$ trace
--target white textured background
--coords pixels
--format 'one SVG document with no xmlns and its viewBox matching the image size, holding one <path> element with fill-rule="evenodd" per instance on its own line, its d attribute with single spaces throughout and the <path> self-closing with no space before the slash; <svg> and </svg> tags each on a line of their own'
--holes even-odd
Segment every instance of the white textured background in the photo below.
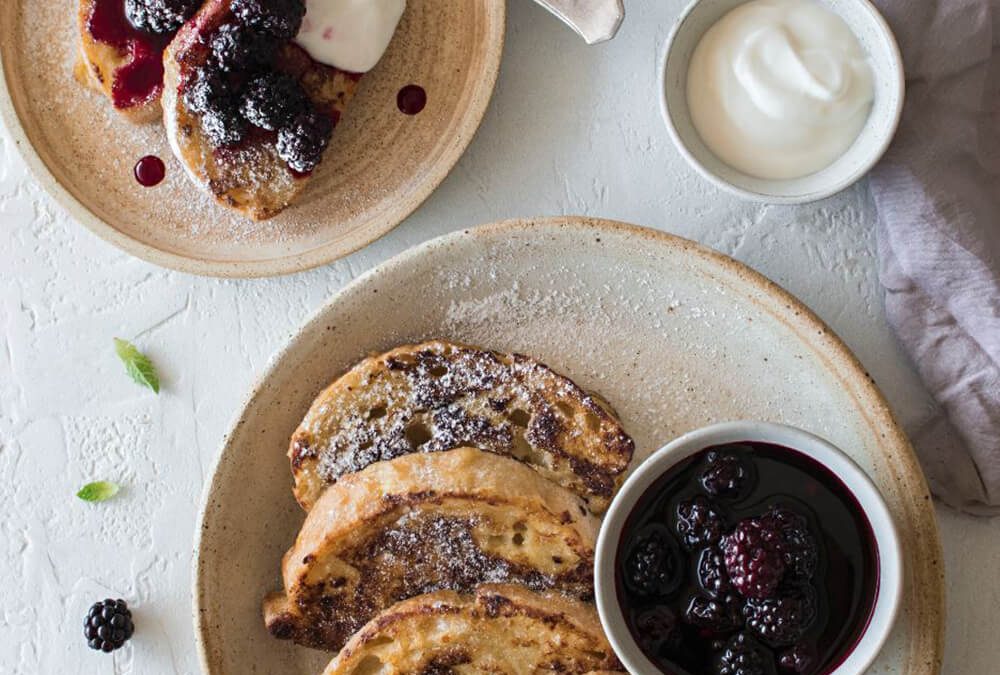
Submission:
<svg viewBox="0 0 1000 675">
<path fill-rule="evenodd" d="M 303 274 L 271 280 L 227 281 L 197 278 L 157 268 L 111 248 L 74 222 L 34 185 L 5 131 L 0 136 L 0 521 L 0 673 L 197 673 L 189 600 L 191 548 L 201 490 L 227 427 L 256 375 L 295 327 L 328 296 L 364 270 L 421 241 L 468 225 L 516 216 L 582 213 L 652 226 L 701 241 L 753 266 L 801 297 L 847 341 L 887 394 L 903 423 L 917 423 L 931 408 L 885 325 L 875 271 L 873 208 L 864 183 L 833 199 L 803 207 L 767 207 L 740 203 L 703 183 L 674 151 L 659 115 L 655 80 L 658 55 L 682 0 L 629 1 L 629 17 L 616 41 L 590 48 L 528 0 L 510 0 L 508 43 L 498 89 L 477 138 L 450 177 L 420 210 L 387 237 L 343 261 Z M 1000 648 L 994 629 L 1000 619 L 1000 523 L 962 517 L 942 508 L 940 514 L 948 568 L 949 622 L 946 674 L 996 674 Z M 109 595 L 129 600 L 139 627 L 129 647 L 110 657 L 87 650 L 81 624 L 89 603 Z M 113 352 L 113 336 L 129 337 L 154 358 L 165 382 L 159 398 L 129 381 Z M 114 479 L 125 487 L 116 500 L 92 506 L 72 496 L 83 483 L 96 479 Z"/>
</svg>

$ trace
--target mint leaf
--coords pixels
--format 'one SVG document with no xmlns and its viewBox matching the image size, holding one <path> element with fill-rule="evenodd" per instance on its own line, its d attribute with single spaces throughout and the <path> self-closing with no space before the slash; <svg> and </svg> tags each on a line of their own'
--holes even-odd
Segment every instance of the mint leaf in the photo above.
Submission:
<svg viewBox="0 0 1000 675">
<path fill-rule="evenodd" d="M 89 502 L 101 502 L 113 497 L 118 493 L 120 488 L 116 483 L 105 481 L 98 481 L 89 483 L 79 490 L 76 495 L 79 499 Z"/>
<path fill-rule="evenodd" d="M 118 338 L 114 338 L 115 348 L 119 357 L 125 365 L 129 376 L 137 383 L 152 389 L 155 393 L 159 393 L 159 379 L 151 360 L 139 351 L 131 342 Z"/>
</svg>

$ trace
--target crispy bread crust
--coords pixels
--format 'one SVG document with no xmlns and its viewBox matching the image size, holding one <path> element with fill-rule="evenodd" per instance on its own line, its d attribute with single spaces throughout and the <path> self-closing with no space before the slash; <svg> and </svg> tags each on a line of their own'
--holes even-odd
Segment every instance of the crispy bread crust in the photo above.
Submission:
<svg viewBox="0 0 1000 675">
<path fill-rule="evenodd" d="M 208 60 L 209 52 L 201 37 L 213 31 L 230 18 L 230 0 L 209 0 L 192 20 L 186 23 L 168 47 L 164 56 L 165 80 L 162 101 L 164 123 L 172 149 L 196 184 L 213 195 L 220 204 L 256 220 L 271 218 L 287 207 L 309 182 L 310 175 L 294 175 L 276 152 L 276 133 L 256 130 L 237 148 L 215 149 L 202 132 L 199 117 L 189 111 L 183 102 L 180 90 L 186 74 Z M 317 109 L 329 115 L 336 124 L 357 89 L 359 76 L 314 61 L 301 49 L 291 43 L 281 46 L 276 67 L 298 80 Z"/>
<path fill-rule="evenodd" d="M 131 62 L 130 55 L 113 46 L 94 40 L 87 27 L 88 22 L 94 7 L 94 0 L 80 0 L 78 11 L 78 25 L 80 60 L 74 71 L 75 78 L 83 85 L 102 93 L 109 101 L 113 100 L 112 90 L 115 71 Z M 127 120 L 137 124 L 151 123 L 160 120 L 162 114 L 159 95 L 148 101 L 126 108 L 115 108 Z"/>
<path fill-rule="evenodd" d="M 480 586 L 472 595 L 462 595 L 449 591 L 430 593 L 397 603 L 377 616 L 356 633 L 326 669 L 323 675 L 352 675 L 363 671 L 362 665 L 380 666 L 388 672 L 404 675 L 439 672 L 433 669 L 461 665 L 461 672 L 498 675 L 549 672 L 578 675 L 622 668 L 604 634 L 594 608 L 588 604 L 551 593 L 539 594 L 514 585 L 492 584 Z"/>
<path fill-rule="evenodd" d="M 308 511 L 326 488 L 344 474 L 361 469 L 370 463 L 417 451 L 430 452 L 468 445 L 521 460 L 544 476 L 584 497 L 593 513 L 603 513 L 623 479 L 634 452 L 634 444 L 607 404 L 537 361 L 519 354 L 506 354 L 440 340 L 405 346 L 363 360 L 319 394 L 293 437 L 288 452 L 295 480 L 295 497 Z"/>
<path fill-rule="evenodd" d="M 396 602 L 423 593 L 445 589 L 468 593 L 484 582 L 520 583 L 539 591 L 554 590 L 585 599 L 592 597 L 593 560 L 599 521 L 587 511 L 584 501 L 519 462 L 468 447 L 437 453 L 417 453 L 370 465 L 364 471 L 346 476 L 325 492 L 308 516 L 293 547 L 285 555 L 282 568 L 285 591 L 264 599 L 264 620 L 273 635 L 313 647 L 339 650 L 353 633 L 374 616 Z"/>
</svg>

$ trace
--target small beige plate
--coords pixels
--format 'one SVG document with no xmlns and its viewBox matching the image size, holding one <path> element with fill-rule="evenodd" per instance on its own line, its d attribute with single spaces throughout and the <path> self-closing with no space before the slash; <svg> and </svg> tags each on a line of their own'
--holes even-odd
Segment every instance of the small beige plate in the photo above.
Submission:
<svg viewBox="0 0 1000 675">
<path fill-rule="evenodd" d="M 198 274 L 239 277 L 284 274 L 323 264 L 359 249 L 392 229 L 424 201 L 446 176 L 474 136 L 492 94 L 499 69 L 505 33 L 505 0 L 463 0 L 459 2 L 411 0 L 387 53 L 377 67 L 363 78 L 361 87 L 334 136 L 333 145 L 306 192 L 290 208 L 272 220 L 257 223 L 235 215 L 195 188 L 171 153 L 161 125 L 134 127 L 116 114 L 106 100 L 76 84 L 72 74 L 77 51 L 76 24 L 77 0 L 3 0 L 0 4 L 0 57 L 4 85 L 0 95 L 0 114 L 41 185 L 77 219 L 107 241 L 153 263 Z M 135 162 L 150 153 L 167 161 L 167 179 L 155 188 L 142 188 L 132 176 Z M 398 111 L 395 98 L 401 87 L 413 83 L 427 90 L 427 108 L 413 117 Z"/>
<path fill-rule="evenodd" d="M 533 355 L 603 396 L 617 409 L 637 444 L 639 461 L 681 433 L 722 420 L 753 419 L 790 424 L 825 437 L 852 456 L 881 489 L 901 533 L 905 573 L 902 609 L 892 636 L 869 673 L 938 674 L 943 638 L 943 571 L 935 516 L 922 473 L 879 391 L 841 341 L 802 304 L 762 276 L 720 254 L 666 234 L 606 221 L 559 218 L 501 223 L 443 237 L 410 250 L 371 271 L 340 292 L 305 325 L 273 361 L 251 395 L 229 435 L 205 495 L 195 573 L 196 630 L 205 671 L 213 675 L 275 672 L 316 675 L 331 657 L 268 638 L 259 605 L 264 593 L 278 588 L 280 560 L 304 519 L 291 494 L 292 481 L 285 453 L 290 435 L 319 391 L 359 357 L 405 342 L 440 336 Z"/>
</svg>

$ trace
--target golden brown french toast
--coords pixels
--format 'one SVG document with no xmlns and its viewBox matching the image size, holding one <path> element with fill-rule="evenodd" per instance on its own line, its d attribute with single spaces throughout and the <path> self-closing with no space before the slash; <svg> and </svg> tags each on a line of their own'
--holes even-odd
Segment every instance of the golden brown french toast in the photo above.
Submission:
<svg viewBox="0 0 1000 675">
<path fill-rule="evenodd" d="M 326 491 L 308 515 L 293 547 L 285 555 L 282 567 L 284 591 L 266 597 L 263 608 L 266 625 L 273 635 L 312 647 L 338 651 L 362 625 L 398 601 L 442 589 L 470 594 L 482 583 L 518 583 L 537 591 L 555 590 L 584 600 L 592 597 L 593 559 L 599 523 L 579 497 L 546 479 L 520 462 L 470 448 L 460 448 L 437 453 L 415 453 L 371 465 L 357 473 L 346 475 Z"/>
<path fill-rule="evenodd" d="M 434 452 L 467 445 L 517 459 L 583 498 L 594 513 L 603 513 L 621 483 L 635 447 L 608 405 L 542 364 L 524 355 L 497 352 L 439 340 L 401 347 L 361 361 L 320 394 L 293 435 L 289 451 L 297 500 L 308 511 L 328 486 L 374 462 L 416 452 Z"/>
<path fill-rule="evenodd" d="M 172 149 L 196 184 L 213 195 L 219 203 L 254 219 L 267 219 L 286 208 L 308 183 L 312 173 L 297 173 L 278 155 L 277 132 L 254 127 L 244 139 L 231 146 L 217 146 L 204 131 L 201 114 L 191 110 L 184 100 L 183 91 L 211 57 L 206 37 L 233 19 L 229 0 L 209 0 L 192 20 L 183 27 L 168 47 L 164 59 L 164 89 L 162 100 L 165 127 Z M 274 70 L 289 76 L 301 85 L 313 109 L 325 116 L 334 127 L 355 92 L 360 75 L 342 71 L 315 61 L 303 50 L 290 41 L 278 46 Z"/>
<path fill-rule="evenodd" d="M 576 675 L 621 668 L 603 632 L 594 608 L 588 604 L 551 593 L 540 594 L 514 585 L 482 585 L 471 595 L 462 595 L 449 591 L 434 592 L 397 603 L 379 614 L 354 635 L 340 653 L 326 668 L 323 675 L 348 675 L 369 674 L 418 675 L 428 673 L 456 673 L 502 675 L 522 675 L 551 672 Z"/>
</svg>

